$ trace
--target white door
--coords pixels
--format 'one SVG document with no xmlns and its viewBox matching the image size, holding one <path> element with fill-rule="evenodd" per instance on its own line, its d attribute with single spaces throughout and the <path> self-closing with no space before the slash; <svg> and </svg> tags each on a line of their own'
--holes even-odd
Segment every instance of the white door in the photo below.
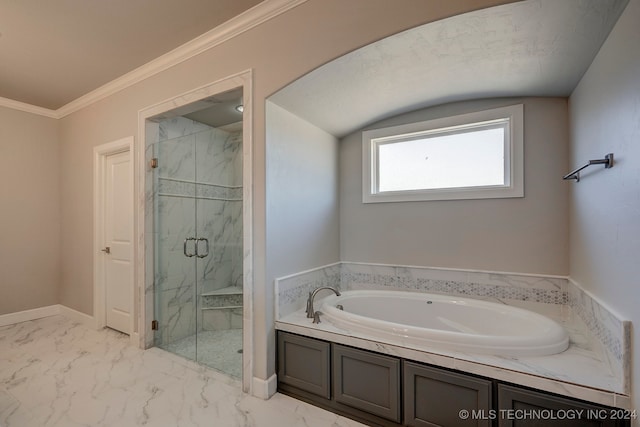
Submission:
<svg viewBox="0 0 640 427">
<path fill-rule="evenodd" d="M 130 162 L 130 151 L 108 155 L 106 159 L 105 177 L 104 226 L 105 246 L 104 250 L 105 262 L 106 326 L 130 334 L 131 317 L 133 304 L 132 299 L 133 278 L 132 269 L 133 244 L 132 240 L 133 230 L 132 181 Z"/>
</svg>

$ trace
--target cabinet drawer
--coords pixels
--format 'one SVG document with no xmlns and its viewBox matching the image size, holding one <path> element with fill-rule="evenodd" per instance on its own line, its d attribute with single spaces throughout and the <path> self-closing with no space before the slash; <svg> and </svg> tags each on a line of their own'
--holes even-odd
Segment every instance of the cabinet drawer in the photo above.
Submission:
<svg viewBox="0 0 640 427">
<path fill-rule="evenodd" d="M 492 423 L 488 418 L 492 407 L 491 398 L 492 381 L 436 368 L 404 361 L 404 404 L 405 424 L 409 426 L 484 426 L 489 427 Z M 475 414 L 486 414 L 486 419 L 482 420 L 471 417 L 462 420 L 459 415 L 461 410 L 466 410 Z"/>
<path fill-rule="evenodd" d="M 400 399 L 400 363 L 399 359 L 339 345 L 333 344 L 333 388 L 334 398 L 336 402 L 397 422 L 401 422 Z"/>
<path fill-rule="evenodd" d="M 279 383 L 286 384 L 311 393 L 330 399 L 330 343 L 283 332 L 278 332 L 278 372 L 277 377 Z"/>
</svg>

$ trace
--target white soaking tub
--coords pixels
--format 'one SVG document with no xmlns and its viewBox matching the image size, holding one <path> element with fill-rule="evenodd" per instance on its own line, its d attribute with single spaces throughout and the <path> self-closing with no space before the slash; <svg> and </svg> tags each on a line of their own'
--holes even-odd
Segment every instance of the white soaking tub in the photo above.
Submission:
<svg viewBox="0 0 640 427">
<path fill-rule="evenodd" d="M 348 291 L 339 296 L 332 295 L 324 299 L 320 309 L 322 321 L 327 321 L 344 330 L 366 334 L 389 343 L 408 344 L 423 347 L 427 352 L 429 348 L 504 356 L 544 356 L 562 352 L 569 347 L 568 335 L 564 328 L 552 319 L 528 310 L 502 304 L 454 296 L 400 291 Z"/>
</svg>

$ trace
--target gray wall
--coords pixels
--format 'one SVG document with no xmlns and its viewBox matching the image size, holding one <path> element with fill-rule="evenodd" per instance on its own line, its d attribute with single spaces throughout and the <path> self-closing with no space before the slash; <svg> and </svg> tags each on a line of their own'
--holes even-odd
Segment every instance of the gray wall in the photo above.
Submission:
<svg viewBox="0 0 640 427">
<path fill-rule="evenodd" d="M 570 98 L 571 140 L 571 166 L 580 166 L 590 159 L 600 158 L 612 151 L 617 162 L 612 169 L 606 170 L 600 166 L 592 166 L 583 173 L 580 183 L 571 183 L 570 235 L 571 253 L 571 277 L 624 318 L 633 321 L 633 386 L 634 408 L 640 408 L 640 290 L 639 282 L 640 230 L 640 51 L 637 46 L 640 38 L 640 0 L 631 0 L 616 26 Z"/>
<path fill-rule="evenodd" d="M 338 139 L 271 102 L 267 102 L 266 114 L 267 122 L 267 269 L 267 280 L 272 281 L 278 277 L 340 261 L 339 237 L 340 233 L 339 219 L 338 154 Z"/>
<path fill-rule="evenodd" d="M 60 258 L 59 254 L 60 228 L 59 147 L 57 133 L 57 120 L 6 108 L 0 106 L 0 197 L 2 201 L 0 235 L 0 315 L 30 309 L 57 304 L 60 281 Z"/>
<path fill-rule="evenodd" d="M 266 242 L 266 282 L 272 284 L 276 278 L 339 261 L 340 252 L 338 142 L 335 137 L 275 104 L 266 101 Z M 267 342 L 275 342 L 275 330 L 269 329 L 264 336 L 255 336 L 256 341 L 265 338 Z M 274 292 L 268 292 L 264 297 L 268 306 L 274 306 Z M 269 367 L 275 364 L 274 354 L 269 354 Z"/>
<path fill-rule="evenodd" d="M 568 142 L 567 101 L 563 98 L 511 98 L 455 103 L 412 112 L 376 123 L 366 128 L 383 127 L 431 119 L 502 106 L 524 103 L 524 146 L 525 198 L 387 203 L 362 204 L 362 167 L 361 130 L 350 135 L 341 140 L 340 157 L 341 194 L 340 198 L 341 260 L 381 263 L 562 275 L 568 274 L 568 184 L 561 179 L 568 169 Z"/>
</svg>

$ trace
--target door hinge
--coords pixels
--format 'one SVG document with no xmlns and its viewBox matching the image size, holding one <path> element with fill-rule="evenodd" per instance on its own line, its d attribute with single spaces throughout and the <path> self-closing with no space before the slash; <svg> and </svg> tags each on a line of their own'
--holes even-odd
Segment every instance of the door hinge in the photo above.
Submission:
<svg viewBox="0 0 640 427">
<path fill-rule="evenodd" d="M 158 166 L 158 158 L 152 158 L 150 162 L 150 167 L 153 168 L 157 168 Z"/>
<path fill-rule="evenodd" d="M 152 324 L 151 326 L 152 330 L 156 331 L 157 330 L 159 329 L 159 324 L 157 320 L 152 320 Z"/>
</svg>

